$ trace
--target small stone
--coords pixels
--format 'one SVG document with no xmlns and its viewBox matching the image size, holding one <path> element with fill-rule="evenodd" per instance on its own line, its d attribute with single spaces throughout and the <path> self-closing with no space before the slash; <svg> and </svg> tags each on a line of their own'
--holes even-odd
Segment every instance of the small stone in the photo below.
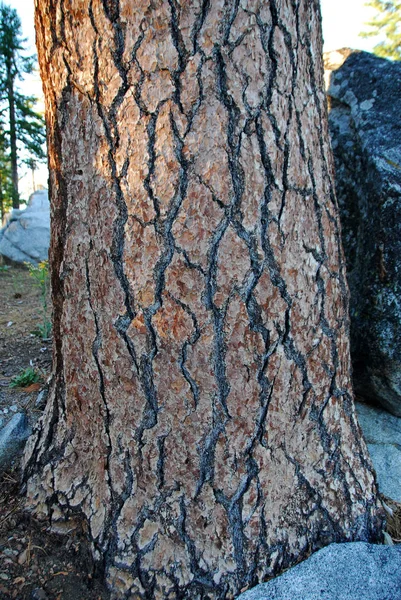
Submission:
<svg viewBox="0 0 401 600">
<path fill-rule="evenodd" d="M 10 576 L 8 574 L 4 573 L 0 573 L 0 580 L 1 578 L 4 582 L 5 581 L 10 579 Z"/>
<path fill-rule="evenodd" d="M 28 554 L 28 550 L 26 549 L 19 555 L 18 559 L 18 563 L 21 565 L 25 564 L 26 563 Z"/>
<path fill-rule="evenodd" d="M 36 588 L 32 591 L 31 596 L 31 600 L 48 600 L 48 596 L 43 588 Z"/>
<path fill-rule="evenodd" d="M 17 405 L 14 405 L 10 406 L 10 411 L 14 412 L 14 413 L 18 411 L 18 407 Z"/>
</svg>

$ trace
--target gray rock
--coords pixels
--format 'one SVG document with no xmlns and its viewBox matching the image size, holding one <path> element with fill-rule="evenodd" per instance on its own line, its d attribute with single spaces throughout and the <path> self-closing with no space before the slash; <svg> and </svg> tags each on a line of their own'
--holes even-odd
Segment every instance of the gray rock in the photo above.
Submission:
<svg viewBox="0 0 401 600">
<path fill-rule="evenodd" d="M 355 404 L 359 423 L 361 426 L 365 439 L 367 443 L 385 445 L 393 445 L 401 451 L 401 419 L 390 414 L 386 411 L 380 408 L 357 402 Z"/>
<path fill-rule="evenodd" d="M 21 263 L 28 262 L 35 264 L 47 259 L 50 239 L 50 208 L 47 190 L 40 190 L 31 195 L 27 208 L 24 210 L 14 210 L 5 226 L 0 232 L 0 254 L 13 261 Z"/>
<path fill-rule="evenodd" d="M 401 600 L 401 546 L 381 546 L 360 542 L 343 544 L 333 544 L 315 553 L 308 559 L 289 570 L 282 575 L 264 584 L 259 585 L 252 589 L 238 596 L 237 600 Z"/>
<path fill-rule="evenodd" d="M 48 596 L 44 589 L 42 588 L 36 588 L 32 591 L 31 596 L 31 600 L 48 600 Z"/>
<path fill-rule="evenodd" d="M 401 419 L 389 414 L 387 411 L 371 406 L 359 403 L 355 403 L 359 422 L 366 440 L 371 458 L 376 471 L 378 484 L 380 492 L 386 496 L 398 502 L 401 502 Z"/>
<path fill-rule="evenodd" d="M 401 64 L 376 57 L 368 53 L 342 50 L 325 55 L 326 77 L 328 82 L 329 122 L 336 172 L 336 186 L 342 222 L 343 238 L 351 297 L 350 309 L 351 319 L 351 337 L 355 387 L 360 394 L 378 402 L 395 415 L 401 416 L 401 141 Z"/>
<path fill-rule="evenodd" d="M 22 450 L 28 437 L 29 437 L 32 431 L 29 425 L 25 414 L 21 413 L 16 413 L 11 419 L 0 431 L 0 473 L 10 467 L 12 463 Z"/>
<path fill-rule="evenodd" d="M 367 445 L 377 476 L 379 491 L 387 497 L 401 503 L 401 451 L 394 446 L 373 444 L 367 444 Z"/>
</svg>

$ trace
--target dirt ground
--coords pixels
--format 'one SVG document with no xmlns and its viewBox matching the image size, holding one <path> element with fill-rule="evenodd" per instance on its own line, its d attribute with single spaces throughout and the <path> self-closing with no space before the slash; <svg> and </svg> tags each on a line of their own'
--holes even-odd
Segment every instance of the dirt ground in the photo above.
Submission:
<svg viewBox="0 0 401 600">
<path fill-rule="evenodd" d="M 110 597 L 102 582 L 100 575 L 96 573 L 87 546 L 77 534 L 61 537 L 48 531 L 48 524 L 39 522 L 23 511 L 21 492 L 19 461 L 8 472 L 0 476 L 0 600 L 106 600 Z M 37 406 L 37 398 L 50 373 L 51 361 L 51 338 L 43 339 L 32 333 L 43 324 L 43 307 L 40 290 L 26 268 L 10 268 L 5 270 L 0 265 L 0 425 L 6 423 L 13 413 L 24 411 L 32 425 L 40 415 L 43 406 Z M 10 388 L 9 383 L 27 367 L 35 369 L 41 380 L 25 388 Z"/>
</svg>

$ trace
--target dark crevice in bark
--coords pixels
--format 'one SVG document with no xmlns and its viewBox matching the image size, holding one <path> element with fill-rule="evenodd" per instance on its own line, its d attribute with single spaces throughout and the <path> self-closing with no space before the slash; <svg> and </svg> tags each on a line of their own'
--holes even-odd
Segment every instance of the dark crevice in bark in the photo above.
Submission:
<svg viewBox="0 0 401 600">
<path fill-rule="evenodd" d="M 294 101 L 296 94 L 296 76 L 295 59 L 292 47 L 292 39 L 288 32 L 283 27 L 279 27 L 283 34 L 287 50 L 290 57 L 290 68 L 292 69 L 291 86 L 291 91 L 288 95 L 287 101 L 288 107 L 288 117 L 284 129 L 284 133 L 283 137 L 284 141 L 283 148 L 283 167 L 282 182 L 283 188 L 281 200 L 281 205 L 278 216 L 278 223 L 281 230 L 281 221 L 286 205 L 286 196 L 290 189 L 288 174 L 291 148 L 289 138 L 293 116 L 296 112 L 294 108 Z"/>
<path fill-rule="evenodd" d="M 110 527 L 111 533 L 106 552 L 104 553 L 103 570 L 106 571 L 115 561 L 115 557 L 118 552 L 118 535 L 117 526 L 124 504 L 133 495 L 134 481 L 134 476 L 131 465 L 132 458 L 128 449 L 124 449 L 120 447 L 120 454 L 124 456 L 124 465 L 125 479 L 123 492 L 119 494 L 114 493 L 113 503 L 110 509 Z"/>
<path fill-rule="evenodd" d="M 184 136 L 184 140 L 192 128 L 193 122 L 200 109 L 205 97 L 203 84 L 202 79 L 202 70 L 207 59 L 206 58 L 203 52 L 200 52 L 200 56 L 201 56 L 197 70 L 197 74 L 196 74 L 199 91 L 198 97 L 191 107 L 189 114 L 186 115 L 188 122 L 186 130 Z"/>
<path fill-rule="evenodd" d="M 92 353 L 98 373 L 99 381 L 99 393 L 102 400 L 104 414 L 103 418 L 107 443 L 105 461 L 105 471 L 107 475 L 107 482 L 110 488 L 111 498 L 111 504 L 108 508 L 107 515 L 105 521 L 105 530 L 109 528 L 113 531 L 119 513 L 118 506 L 120 503 L 115 491 L 113 483 L 113 475 L 110 466 L 110 461 L 113 450 L 111 435 L 111 419 L 110 410 L 106 396 L 105 381 L 101 361 L 99 357 L 99 351 L 102 345 L 102 335 L 97 312 L 92 299 L 91 282 L 88 257 L 85 261 L 86 284 L 88 297 L 88 302 L 93 315 L 94 322 L 96 330 L 96 336 L 92 344 Z M 107 549 L 104 558 L 104 567 L 107 567 L 108 561 L 108 555 L 115 545 L 112 536 L 107 543 Z M 92 539 L 92 541 L 98 548 L 100 540 Z M 130 474 L 130 468 L 126 473 L 128 478 Z M 90 246 L 90 253 L 94 249 Z"/>
<path fill-rule="evenodd" d="M 229 387 L 225 375 L 225 357 L 224 334 L 223 330 L 225 315 L 227 308 L 227 301 L 224 308 L 217 307 L 214 302 L 214 297 L 217 291 L 218 252 L 220 243 L 229 225 L 229 220 L 226 216 L 220 223 L 213 235 L 210 243 L 208 257 L 208 268 L 207 277 L 205 285 L 205 295 L 204 300 L 206 308 L 211 311 L 213 316 L 214 338 L 214 355 L 213 360 L 215 377 L 218 390 L 218 399 L 225 415 L 229 418 L 226 402 L 229 391 Z"/>
<path fill-rule="evenodd" d="M 302 415 L 305 405 L 307 404 L 309 392 L 313 391 L 313 387 L 309 379 L 307 366 L 305 358 L 301 352 L 296 347 L 293 339 L 290 334 L 291 325 L 290 318 L 290 311 L 286 309 L 285 318 L 285 330 L 280 332 L 282 336 L 282 342 L 287 358 L 293 361 L 300 371 L 302 375 L 302 382 L 303 388 L 302 400 L 298 408 L 298 414 Z"/>
<path fill-rule="evenodd" d="M 291 308 L 292 300 L 288 293 L 286 284 L 280 273 L 280 269 L 275 258 L 270 242 L 268 232 L 269 226 L 273 219 L 269 209 L 269 204 L 271 200 L 271 189 L 274 184 L 274 178 L 273 171 L 268 154 L 264 139 L 262 125 L 257 118 L 256 123 L 256 130 L 261 160 L 265 173 L 266 185 L 263 198 L 260 209 L 261 217 L 261 244 L 265 257 L 265 263 L 268 269 L 272 284 L 279 289 L 281 296 L 289 308 Z"/>
<path fill-rule="evenodd" d="M 239 157 L 241 145 L 241 133 L 239 130 L 239 122 L 241 114 L 233 99 L 228 93 L 227 82 L 226 67 L 221 49 L 217 46 L 214 47 L 214 58 L 216 65 L 216 69 L 217 89 L 220 95 L 220 99 L 226 110 L 228 115 L 227 136 L 227 147 L 228 161 L 234 195 L 230 203 L 230 219 L 240 210 L 241 201 L 244 191 L 244 175 L 242 167 L 239 161 Z"/>
<path fill-rule="evenodd" d="M 102 0 L 104 12 L 107 17 L 112 24 L 118 24 L 120 9 L 119 0 Z"/>
<path fill-rule="evenodd" d="M 257 475 L 259 471 L 257 464 L 252 457 L 248 456 L 246 462 L 247 471 L 246 475 L 242 477 L 241 481 L 235 493 L 229 498 L 217 487 L 214 488 L 214 494 L 217 502 L 223 506 L 227 514 L 234 548 L 234 557 L 237 568 L 236 572 L 237 584 L 238 589 L 249 583 L 248 579 L 249 575 L 247 571 L 245 558 L 246 540 L 244 533 L 244 526 L 242 514 L 242 503 L 243 497 L 248 490 L 251 482 Z"/>
<path fill-rule="evenodd" d="M 117 175 L 117 169 L 114 155 L 119 145 L 119 133 L 116 118 L 116 114 L 129 88 L 126 71 L 121 61 L 124 48 L 124 41 L 120 26 L 114 24 L 116 49 L 113 55 L 115 65 L 122 79 L 122 83 L 113 101 L 108 115 L 103 107 L 99 85 L 99 61 L 97 51 L 98 40 L 99 36 L 91 5 L 89 6 L 89 14 L 92 26 L 97 35 L 92 48 L 93 55 L 95 100 L 98 114 L 102 122 L 109 147 L 108 157 L 111 175 L 119 214 L 115 221 L 111 256 L 117 277 L 125 294 L 125 304 L 127 316 L 132 320 L 134 316 L 133 307 L 133 300 L 128 279 L 124 271 L 123 263 L 124 245 L 124 230 L 127 219 L 127 208 L 121 186 L 121 178 L 124 174 Z"/>
<path fill-rule="evenodd" d="M 239 0 L 225 0 L 224 5 L 224 11 L 225 15 L 223 19 L 223 31 L 224 29 L 223 38 L 223 45 L 228 45 L 232 26 L 237 15 L 239 7 Z"/>
<path fill-rule="evenodd" d="M 110 432 L 110 412 L 106 398 L 104 376 L 100 359 L 99 358 L 99 351 L 102 345 L 102 335 L 100 327 L 98 315 L 92 299 L 91 285 L 88 258 L 85 258 L 85 267 L 86 285 L 88 297 L 88 303 L 93 315 L 94 322 L 96 330 L 96 336 L 92 344 L 92 353 L 98 373 L 99 381 L 99 391 L 105 413 L 105 418 L 104 420 L 106 436 L 108 441 L 107 447 L 106 464 L 106 471 L 108 474 L 109 480 L 111 483 L 110 466 L 110 458 L 112 447 Z M 90 245 L 90 252 L 93 252 L 93 248 Z"/>
<path fill-rule="evenodd" d="M 305 475 L 302 471 L 302 467 L 296 459 L 289 455 L 284 446 L 283 447 L 283 451 L 287 460 L 294 466 L 296 475 L 301 489 L 305 489 L 308 497 L 316 503 L 316 509 L 312 509 L 312 514 L 318 510 L 322 513 L 326 524 L 330 525 L 330 532 L 325 534 L 326 538 L 340 543 L 344 538 L 344 533 L 338 519 L 334 519 L 324 504 L 325 504 L 324 500 L 317 488 L 310 483 Z M 323 544 L 323 531 L 321 537 Z"/>
<path fill-rule="evenodd" d="M 199 34 L 201 30 L 206 19 L 208 13 L 210 9 L 211 0 L 201 0 L 201 5 L 200 10 L 195 21 L 191 32 L 190 37 L 193 43 L 193 55 L 195 55 L 200 49 L 198 44 L 198 40 Z"/>
<path fill-rule="evenodd" d="M 172 299 L 177 305 L 189 315 L 193 323 L 194 333 L 184 343 L 181 350 L 181 357 L 179 363 L 180 368 L 186 381 L 188 382 L 193 398 L 193 407 L 190 409 L 195 411 L 198 407 L 200 396 L 200 392 L 199 387 L 195 379 L 194 379 L 186 366 L 188 355 L 188 350 L 194 347 L 201 337 L 201 333 L 196 315 L 190 308 L 189 306 L 168 293 L 168 297 Z"/>
<path fill-rule="evenodd" d="M 160 219 L 160 202 L 154 193 L 151 184 L 155 169 L 156 157 L 155 145 L 156 141 L 156 132 L 155 134 L 157 120 L 158 116 L 158 112 L 154 112 L 151 116 L 146 128 L 147 129 L 148 143 L 147 147 L 148 155 L 148 172 L 143 184 L 146 191 L 153 204 L 154 210 L 156 214 L 155 228 L 157 231 L 157 220 Z"/>
<path fill-rule="evenodd" d="M 174 91 L 173 98 L 180 110 L 184 113 L 184 110 L 181 101 L 181 82 L 180 78 L 182 73 L 185 71 L 188 61 L 189 53 L 186 49 L 183 39 L 179 24 L 181 8 L 180 7 L 176 0 L 168 0 L 171 13 L 171 21 L 170 26 L 171 36 L 178 55 L 178 68 L 172 73 L 172 77 L 174 85 Z"/>
<path fill-rule="evenodd" d="M 191 539 L 186 530 L 186 521 L 187 517 L 185 503 L 185 497 L 181 496 L 179 505 L 180 507 L 180 513 L 177 524 L 177 530 L 179 533 L 181 538 L 184 542 L 190 558 L 190 562 L 191 572 L 194 577 L 194 582 L 196 586 L 199 586 L 203 593 L 211 592 L 218 587 L 215 583 L 211 574 L 200 567 L 199 563 L 200 555 L 198 550 L 197 550 L 195 542 Z M 223 593 L 224 588 L 218 590 Z M 185 593 L 182 597 L 186 597 Z"/>
<path fill-rule="evenodd" d="M 56 27 L 50 27 L 51 43 L 51 47 L 49 53 L 51 59 L 58 48 L 61 45 Z M 47 15 L 50 23 L 57 23 L 57 3 L 53 0 L 49 0 L 47 8 Z M 43 16 L 36 10 L 35 17 L 35 27 L 37 31 L 40 31 L 41 35 L 41 39 L 45 39 L 46 35 L 46 28 L 44 25 L 44 21 Z M 60 5 L 60 11 L 62 15 L 64 12 L 63 8 L 64 0 L 61 0 Z"/>
<path fill-rule="evenodd" d="M 254 291 L 263 272 L 264 264 L 259 258 L 257 250 L 257 241 L 254 235 L 248 232 L 239 222 L 235 221 L 233 224 L 238 237 L 245 242 L 250 256 L 251 267 L 251 271 L 248 276 L 241 291 L 241 295 L 246 307 L 249 320 L 249 325 L 252 331 L 259 333 L 263 339 L 265 348 L 265 352 L 257 357 L 258 363 L 258 372 L 257 379 L 260 390 L 260 402 L 262 409 L 262 418 L 258 425 L 259 430 L 266 418 L 269 402 L 273 388 L 264 373 L 271 353 L 270 342 L 270 332 L 267 326 L 263 324 L 261 309 L 254 295 Z M 253 448 L 255 437 L 250 443 L 250 448 Z"/>
<path fill-rule="evenodd" d="M 205 483 L 212 483 L 214 479 L 215 465 L 215 456 L 216 446 L 220 435 L 224 432 L 225 426 L 225 419 L 222 418 L 221 411 L 218 411 L 214 405 L 213 408 L 213 428 L 202 441 L 201 446 L 198 446 L 199 462 L 199 478 L 196 489 L 195 498 L 199 496 Z"/>
<path fill-rule="evenodd" d="M 142 87 L 145 81 L 145 73 L 142 68 L 137 58 L 137 53 L 145 37 L 145 33 L 142 32 L 137 41 L 133 49 L 132 55 L 132 59 L 135 63 L 140 72 L 140 76 L 138 80 L 134 85 L 135 90 L 134 95 L 135 101 L 139 109 L 141 117 L 149 116 L 149 112 L 146 106 L 141 97 Z"/>
<path fill-rule="evenodd" d="M 175 244 L 176 252 L 184 257 L 185 262 L 188 267 L 193 270 L 197 271 L 204 277 L 206 277 L 206 273 L 202 266 L 198 264 L 191 261 L 186 250 L 182 248 L 176 243 Z"/>
</svg>

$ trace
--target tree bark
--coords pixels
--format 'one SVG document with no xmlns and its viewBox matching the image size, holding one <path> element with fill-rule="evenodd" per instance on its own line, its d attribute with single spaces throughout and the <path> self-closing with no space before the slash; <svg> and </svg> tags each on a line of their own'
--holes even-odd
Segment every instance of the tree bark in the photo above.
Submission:
<svg viewBox="0 0 401 600">
<path fill-rule="evenodd" d="M 95 556 L 102 560 L 114 597 L 153 599 L 228 599 L 332 541 L 377 540 L 382 526 L 373 471 L 354 411 L 350 375 L 346 285 L 327 128 L 318 1 L 157 0 L 150 3 L 138 0 L 36 1 L 36 23 L 39 57 L 46 99 L 52 211 L 51 269 L 54 310 L 54 366 L 48 406 L 24 457 L 28 507 L 39 515 L 50 516 L 54 526 L 84 515 Z"/>
</svg>

